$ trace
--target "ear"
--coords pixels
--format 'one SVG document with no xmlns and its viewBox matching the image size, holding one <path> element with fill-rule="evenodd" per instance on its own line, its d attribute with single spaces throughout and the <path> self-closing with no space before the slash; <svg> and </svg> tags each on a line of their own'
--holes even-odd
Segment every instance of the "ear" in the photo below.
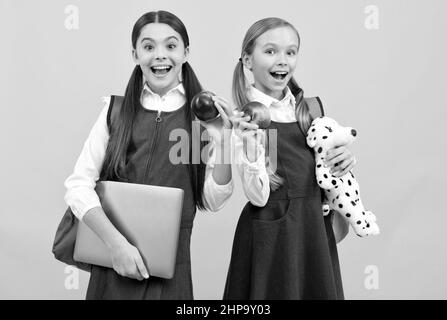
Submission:
<svg viewBox="0 0 447 320">
<path fill-rule="evenodd" d="M 132 57 L 135 64 L 139 64 L 138 61 L 138 57 L 137 53 L 135 49 L 132 49 Z"/>
<path fill-rule="evenodd" d="M 251 71 L 252 69 L 252 59 L 251 55 L 248 55 L 248 54 L 244 52 L 242 56 L 242 62 L 245 67 Z"/>
<path fill-rule="evenodd" d="M 186 63 L 188 61 L 189 57 L 190 51 L 189 47 L 186 47 L 185 49 L 185 53 L 183 63 Z"/>
<path fill-rule="evenodd" d="M 307 138 L 307 143 L 310 148 L 314 148 L 316 145 L 316 140 L 315 140 L 311 138 Z"/>
</svg>

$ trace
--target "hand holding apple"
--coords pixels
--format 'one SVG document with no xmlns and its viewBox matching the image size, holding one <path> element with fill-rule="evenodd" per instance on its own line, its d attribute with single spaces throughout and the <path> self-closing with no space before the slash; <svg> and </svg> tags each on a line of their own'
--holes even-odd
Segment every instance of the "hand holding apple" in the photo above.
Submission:
<svg viewBox="0 0 447 320">
<path fill-rule="evenodd" d="M 256 124 L 258 125 L 260 129 L 265 129 L 269 127 L 271 122 L 271 118 L 269 109 L 263 104 L 259 102 L 253 101 L 246 104 L 242 107 L 242 110 L 246 116 L 250 116 L 251 120 L 250 119 L 250 123 Z"/>
<path fill-rule="evenodd" d="M 199 119 L 206 122 L 214 120 L 220 116 L 220 114 L 215 105 L 213 98 L 215 96 L 212 92 L 206 91 L 202 91 L 194 96 L 191 103 L 191 107 L 193 112 L 197 117 Z"/>
</svg>

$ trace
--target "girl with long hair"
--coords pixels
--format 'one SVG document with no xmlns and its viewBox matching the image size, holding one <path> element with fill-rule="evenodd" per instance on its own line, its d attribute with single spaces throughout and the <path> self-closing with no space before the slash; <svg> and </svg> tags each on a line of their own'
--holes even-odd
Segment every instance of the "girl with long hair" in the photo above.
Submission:
<svg viewBox="0 0 447 320">
<path fill-rule="evenodd" d="M 85 223 L 104 241 L 112 256 L 113 269 L 96 266 L 92 266 L 86 299 L 193 299 L 193 293 L 191 276 L 190 243 L 193 222 L 197 208 L 215 211 L 220 210 L 232 192 L 231 164 L 217 163 L 215 154 L 223 154 L 230 148 L 224 148 L 229 142 L 221 133 L 232 127 L 233 112 L 223 98 L 214 96 L 214 103 L 221 117 L 210 123 L 201 122 L 206 132 L 213 132 L 209 158 L 194 162 L 192 153 L 193 125 L 194 116 L 191 110 L 191 99 L 203 89 L 188 61 L 189 53 L 189 36 L 181 20 L 173 14 L 165 11 L 145 13 L 134 25 L 132 33 L 132 55 L 135 67 L 129 81 L 119 110 L 114 109 L 116 97 L 105 99 L 105 105 L 86 142 L 73 172 L 64 183 L 67 189 L 65 199 L 74 215 Z M 180 188 L 185 191 L 174 279 L 167 280 L 150 276 L 137 248 L 131 245 L 115 228 L 104 213 L 94 189 L 97 179 Z M 170 141 L 170 132 L 178 129 L 185 130 L 189 135 L 189 161 L 175 164 L 170 159 L 170 151 L 177 141 Z"/>
<path fill-rule="evenodd" d="M 233 97 L 238 107 L 242 108 L 248 101 L 257 101 L 267 106 L 272 120 L 268 130 L 276 132 L 276 147 L 261 128 L 254 131 L 245 121 L 235 122 L 234 130 L 236 134 L 235 151 L 236 163 L 248 201 L 240 216 L 235 233 L 232 253 L 224 295 L 224 299 L 344 299 L 336 243 L 347 234 L 347 224 L 334 213 L 323 217 L 321 191 L 316 181 L 314 153 L 306 144 L 306 134 L 313 119 L 301 89 L 293 77 L 297 62 L 300 38 L 294 26 L 280 18 L 267 18 L 256 22 L 248 30 L 243 41 L 241 55 L 234 72 L 233 83 Z M 326 157 L 326 165 L 332 169 L 335 176 L 340 176 L 352 168 L 355 161 L 350 151 L 343 145 L 329 151 Z M 245 72 L 251 72 L 253 83 L 249 83 Z M 271 158 L 273 146 L 276 150 L 276 162 Z"/>
</svg>

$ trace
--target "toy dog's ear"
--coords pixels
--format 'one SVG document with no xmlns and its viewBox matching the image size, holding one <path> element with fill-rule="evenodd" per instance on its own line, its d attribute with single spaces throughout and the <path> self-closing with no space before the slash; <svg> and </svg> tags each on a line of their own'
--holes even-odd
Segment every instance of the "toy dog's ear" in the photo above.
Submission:
<svg viewBox="0 0 447 320">
<path fill-rule="evenodd" d="M 316 139 L 315 141 L 312 137 L 308 137 L 307 139 L 307 143 L 310 148 L 314 148 L 316 145 Z"/>
</svg>

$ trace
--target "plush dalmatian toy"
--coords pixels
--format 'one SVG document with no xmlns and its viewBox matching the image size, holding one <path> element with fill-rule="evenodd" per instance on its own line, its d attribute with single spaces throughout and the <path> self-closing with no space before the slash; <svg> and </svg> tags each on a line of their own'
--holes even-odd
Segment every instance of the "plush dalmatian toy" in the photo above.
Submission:
<svg viewBox="0 0 447 320">
<path fill-rule="evenodd" d="M 343 127 L 334 120 L 328 117 L 320 117 L 313 120 L 307 134 L 307 143 L 315 152 L 317 182 L 324 191 L 326 199 L 323 204 L 323 215 L 329 214 L 330 209 L 337 211 L 348 221 L 358 236 L 363 237 L 380 234 L 379 228 L 377 224 L 375 215 L 370 211 L 366 211 L 360 198 L 359 186 L 351 170 L 343 176 L 338 178 L 332 175 L 329 170 L 331 168 L 325 168 L 323 163 L 326 151 L 336 146 L 350 144 L 355 140 L 356 132 L 353 128 L 347 127 Z"/>
</svg>

